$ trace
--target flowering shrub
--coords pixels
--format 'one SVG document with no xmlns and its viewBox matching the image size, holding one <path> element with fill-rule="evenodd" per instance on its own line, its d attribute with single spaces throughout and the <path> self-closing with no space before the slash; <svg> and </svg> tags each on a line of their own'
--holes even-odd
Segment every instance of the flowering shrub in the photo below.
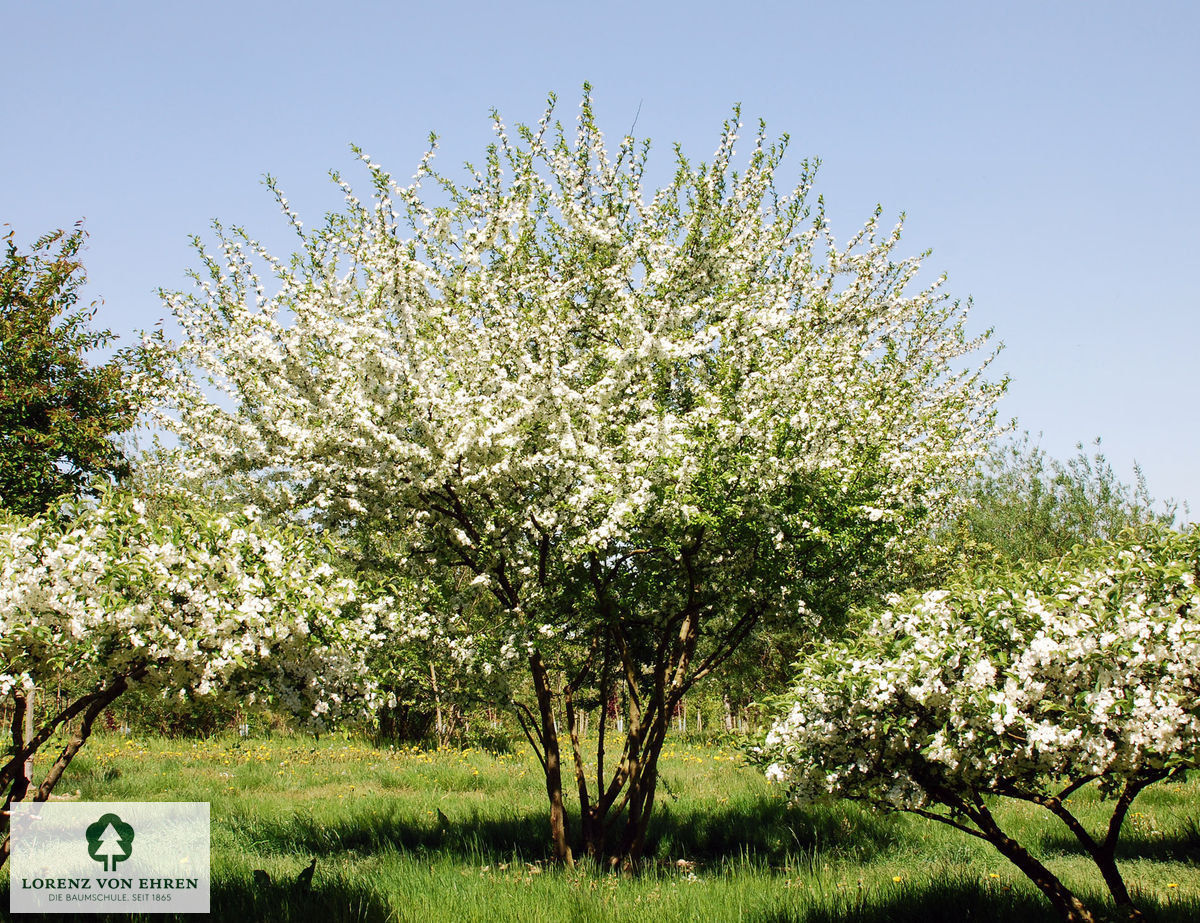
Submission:
<svg viewBox="0 0 1200 923">
<path fill-rule="evenodd" d="M 852 640 L 826 645 L 802 666 L 786 710 L 766 737 L 767 776 L 790 786 L 797 799 L 835 795 L 922 814 L 989 840 L 1037 882 L 1054 904 L 1070 919 L 1086 919 L 1084 908 L 1048 870 L 1000 830 L 982 798 L 987 793 L 1040 804 L 1062 820 L 1097 863 L 1116 902 L 1129 907 L 1129 898 L 1113 858 L 1121 824 L 1136 794 L 1147 785 L 1200 761 L 1200 527 L 1185 533 L 1154 529 L 1077 551 L 1055 563 L 985 577 L 944 590 L 897 598 Z M 1067 796 L 1092 782 L 1116 802 L 1108 831 L 1095 837 L 1070 814 Z"/>
<path fill-rule="evenodd" d="M 291 261 L 277 259 L 244 233 L 218 231 L 220 252 L 202 249 L 196 292 L 166 295 L 185 334 L 156 377 L 163 424 L 179 433 L 191 473 L 227 480 L 265 506 L 356 533 L 424 594 L 424 625 L 447 641 L 455 669 L 485 674 L 527 668 L 538 702 L 518 712 L 546 770 L 556 854 L 567 859 L 555 710 L 574 728 L 575 710 L 626 700 L 631 711 L 614 774 L 605 781 L 603 734 L 592 773 L 571 741 L 587 851 L 638 855 L 653 799 L 657 758 L 672 712 L 692 683 L 721 664 L 761 618 L 805 618 L 805 588 L 863 584 L 883 556 L 902 556 L 926 519 L 942 516 L 993 428 L 993 403 L 1003 389 L 966 361 L 987 340 L 965 335 L 965 305 L 949 300 L 939 279 L 917 288 L 920 260 L 894 257 L 901 228 L 881 232 L 878 213 L 844 246 L 833 240 L 820 205 L 809 202 L 810 167 L 791 192 L 774 183 L 787 144 L 756 135 L 741 173 L 733 165 L 740 124 L 727 122 L 711 165 L 693 165 L 680 154 L 673 182 L 658 191 L 642 186 L 649 148 L 628 137 L 608 148 L 585 95 L 576 131 L 544 117 L 511 133 L 498 118 L 486 161 L 460 184 L 434 171 L 431 151 L 405 186 L 363 155 L 375 188 L 366 204 L 343 182 L 346 209 L 310 232 L 279 197 L 304 246 Z M 625 823 L 618 846 L 605 832 Z"/>
<path fill-rule="evenodd" d="M 331 714 L 373 694 L 364 680 L 366 654 L 387 600 L 362 603 L 354 583 L 335 574 L 323 549 L 300 533 L 269 528 L 257 519 L 255 510 L 222 516 L 189 507 L 151 514 L 142 502 L 123 494 L 107 493 L 98 505 L 83 505 L 43 519 L 0 518 L 0 699 L 14 704 L 13 745 L 0 773 L 8 805 L 25 797 L 29 785 L 22 768 L 59 731 L 70 730 L 67 743 L 35 793 L 35 800 L 45 800 L 88 735 L 99 712 L 135 683 L 183 696 L 232 696 L 243 702 L 262 695 L 318 724 Z M 26 740 L 22 724 L 31 689 L 59 685 L 68 692 L 67 707 L 38 715 L 33 735 Z"/>
</svg>

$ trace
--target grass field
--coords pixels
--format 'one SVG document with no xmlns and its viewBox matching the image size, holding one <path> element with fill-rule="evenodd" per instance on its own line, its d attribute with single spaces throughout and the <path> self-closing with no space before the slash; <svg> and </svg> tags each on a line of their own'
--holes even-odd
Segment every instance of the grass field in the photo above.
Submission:
<svg viewBox="0 0 1200 923">
<path fill-rule="evenodd" d="M 60 785 L 60 792 L 93 801 L 206 801 L 212 803 L 212 919 L 256 921 L 522 921 L 860 921 L 864 923 L 1021 920 L 1025 923 L 1054 919 L 1036 890 L 986 844 L 919 817 L 873 815 L 847 803 L 794 808 L 729 746 L 680 740 L 668 743 L 652 840 L 653 864 L 639 875 L 619 875 L 586 866 L 567 871 L 547 863 L 545 805 L 540 768 L 526 747 L 500 755 L 476 750 L 381 749 L 351 738 L 186 741 L 108 737 L 91 740 Z M 1138 798 L 1124 834 L 1122 870 L 1150 921 L 1200 921 L 1200 777 L 1185 783 L 1159 785 Z M 1103 906 L 1101 881 L 1067 836 L 1029 806 L 1001 808 L 1001 821 L 1095 907 Z M 1085 817 L 1100 818 L 1086 791 L 1072 798 Z M 0 873 L 0 913 L 7 919 L 8 868 Z M 298 875 L 316 858 L 311 889 L 296 885 Z"/>
</svg>

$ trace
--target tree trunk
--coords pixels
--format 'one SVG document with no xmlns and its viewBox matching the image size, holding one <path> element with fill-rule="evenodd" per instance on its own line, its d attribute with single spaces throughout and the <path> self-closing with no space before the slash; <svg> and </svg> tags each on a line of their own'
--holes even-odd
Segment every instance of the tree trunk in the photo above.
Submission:
<svg viewBox="0 0 1200 923">
<path fill-rule="evenodd" d="M 26 699 L 24 717 L 24 739 L 28 741 L 34 737 L 34 711 L 33 706 L 35 690 L 31 689 Z M 24 764 L 24 774 L 27 785 L 32 781 L 33 767 L 32 753 Z"/>
<path fill-rule="evenodd" d="M 1063 920 L 1069 923 L 1096 923 L 1095 917 L 1076 895 L 1065 886 L 1050 870 L 1018 843 L 1006 835 L 998 826 L 986 808 L 970 811 L 970 817 L 985 835 L 986 839 L 1025 874 L 1040 889 Z"/>
<path fill-rule="evenodd" d="M 546 667 L 539 653 L 535 651 L 530 657 L 530 664 L 541 721 L 541 736 L 545 762 L 544 767 L 547 794 L 550 806 L 550 832 L 556 859 L 570 866 L 574 865 L 572 852 L 569 845 L 562 789 L 561 758 L 553 711 L 553 699 Z"/>
<path fill-rule="evenodd" d="M 431 659 L 429 666 L 431 681 L 431 686 L 434 697 L 435 707 L 435 731 L 439 748 L 445 745 L 445 727 L 439 687 L 434 664 Z"/>
<path fill-rule="evenodd" d="M 630 780 L 630 796 L 625 836 L 623 842 L 623 858 L 627 866 L 637 866 L 644 857 L 646 845 L 646 836 L 656 794 L 657 780 L 657 764 L 662 744 L 647 751 L 637 777 Z"/>
<path fill-rule="evenodd" d="M 699 584 L 693 560 L 699 549 L 700 538 L 681 551 L 680 564 L 687 577 L 687 604 L 674 618 L 678 633 L 665 632 L 648 661 L 629 640 L 621 615 L 606 596 L 608 578 L 598 558 L 592 555 L 593 580 L 605 628 L 592 638 L 589 654 L 571 667 L 562 689 L 580 804 L 582 842 L 587 855 L 630 866 L 639 863 L 645 855 L 647 832 L 656 794 L 659 758 L 674 715 L 679 710 L 681 731 L 687 724 L 681 701 L 694 682 L 711 672 L 754 624 L 757 613 L 744 614 L 725 651 L 718 647 L 695 670 L 692 663 L 700 633 L 700 619 L 705 610 L 698 598 Z M 542 725 L 542 759 L 551 811 L 551 834 L 557 859 L 572 864 L 563 807 L 560 752 L 557 737 L 553 732 L 553 693 L 548 672 L 540 653 L 534 651 L 529 659 Z M 602 724 L 597 741 L 595 798 L 589 798 L 587 768 L 584 764 L 573 695 L 590 676 L 598 681 Z M 603 718 L 610 701 L 609 666 L 622 687 L 620 697 L 628 723 L 622 755 L 605 786 Z M 618 718 L 618 731 L 625 724 Z"/>
<path fill-rule="evenodd" d="M 1133 903 L 1114 858 L 1123 822 L 1137 795 L 1145 787 L 1166 777 L 1166 772 L 1128 781 L 1121 793 L 1110 817 L 1107 834 L 1102 841 L 1097 842 L 1063 803 L 1062 796 L 1050 799 L 1044 799 L 1040 803 L 1052 812 L 1072 831 L 1099 869 L 1114 902 L 1130 920 L 1142 920 L 1143 916 Z"/>
<path fill-rule="evenodd" d="M 1134 905 L 1115 861 L 1114 850 L 1108 849 L 1093 853 L 1092 858 L 1099 869 L 1111 894 L 1117 907 L 1123 911 L 1130 920 L 1143 920 L 1143 915 Z"/>
<path fill-rule="evenodd" d="M 573 695 L 569 686 L 564 689 L 564 701 L 567 723 L 569 728 L 573 762 L 581 817 L 581 837 L 588 856 L 595 856 L 597 852 L 595 847 L 596 835 L 595 826 L 597 815 L 590 803 L 586 774 L 583 760 L 580 730 L 584 723 L 584 715 L 575 711 Z"/>
<path fill-rule="evenodd" d="M 90 736 L 96 717 L 111 703 L 128 688 L 128 678 L 123 676 L 113 681 L 107 689 L 91 694 L 81 701 L 88 701 L 80 726 L 72 735 L 34 794 L 33 802 L 46 802 L 68 766 Z M 11 804 L 24 800 L 32 781 L 25 773 L 23 765 L 22 772 L 16 774 L 11 788 L 0 812 L 0 835 L 4 836 L 0 848 L 0 868 L 6 863 L 10 853 Z M 18 718 L 23 719 L 28 712 L 14 716 L 13 726 L 14 748 L 14 758 L 19 758 L 21 749 L 27 751 L 31 764 L 34 751 L 29 746 L 31 735 L 18 739 Z M 146 672 L 141 668 L 132 675 L 138 678 Z"/>
<path fill-rule="evenodd" d="M 1114 808 L 1106 838 L 1090 850 L 1094 861 L 1100 870 L 1116 905 L 1123 910 L 1130 920 L 1143 920 L 1143 915 L 1133 904 L 1115 860 L 1116 849 L 1125 818 L 1139 792 L 1145 787 L 1166 777 L 1167 773 L 1163 773 L 1127 782 Z"/>
</svg>

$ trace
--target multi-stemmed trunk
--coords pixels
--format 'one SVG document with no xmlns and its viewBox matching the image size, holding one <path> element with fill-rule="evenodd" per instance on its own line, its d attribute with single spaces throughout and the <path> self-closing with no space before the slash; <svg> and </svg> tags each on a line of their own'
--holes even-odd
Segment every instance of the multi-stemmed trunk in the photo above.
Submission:
<svg viewBox="0 0 1200 923">
<path fill-rule="evenodd" d="M 1121 828 L 1136 796 L 1147 786 L 1166 777 L 1166 772 L 1156 772 L 1127 782 L 1118 797 L 1103 839 L 1094 838 L 1066 807 L 1063 796 L 1041 797 L 1028 799 L 1045 807 L 1057 816 L 1073 833 L 1099 870 L 1114 902 L 1130 920 L 1141 920 L 1143 916 L 1133 903 L 1115 860 L 1115 856 Z"/>
<path fill-rule="evenodd" d="M 1039 888 L 1063 920 L 1069 923 L 1095 923 L 1095 916 L 1072 891 L 1039 860 L 1001 830 L 984 808 L 975 821 L 980 824 L 986 838 Z"/>
<path fill-rule="evenodd" d="M 549 808 L 550 839 L 556 860 L 569 864 L 574 861 L 574 842 L 587 856 L 617 864 L 635 864 L 642 858 L 658 780 L 658 763 L 671 715 L 691 686 L 721 665 L 744 640 L 767 608 L 767 600 L 756 597 L 733 609 L 717 587 L 710 561 L 735 552 L 705 547 L 706 528 L 697 528 L 683 545 L 632 547 L 606 557 L 596 550 L 568 566 L 570 594 L 558 586 L 554 531 L 531 518 L 528 538 L 536 565 L 520 569 L 526 580 L 539 588 L 537 607 L 556 604 L 573 611 L 575 625 L 587 625 L 562 649 L 552 642 L 532 641 L 527 659 L 537 710 L 514 700 L 516 716 L 543 769 Z M 453 484 L 427 492 L 428 507 L 454 524 L 464 540 L 453 549 L 452 564 L 484 580 L 499 606 L 531 627 L 532 616 L 524 588 L 503 552 L 489 556 L 483 531 Z M 568 828 L 563 789 L 563 755 L 556 713 L 561 710 L 566 721 L 580 809 L 580 838 L 574 841 Z M 589 691 L 598 691 L 601 710 L 594 763 L 589 771 L 582 754 L 577 701 Z M 629 710 L 619 758 L 606 778 L 606 705 L 617 688 Z M 755 546 L 737 550 L 745 575 L 754 573 L 758 564 Z M 648 598 L 661 598 L 663 609 L 649 616 L 644 610 Z M 736 569 L 725 568 L 721 581 L 738 580 Z M 697 653 L 703 622 L 706 649 Z"/>
<path fill-rule="evenodd" d="M 607 780 L 603 771 L 608 728 L 602 717 L 597 726 L 594 776 L 589 778 L 580 732 L 581 714 L 575 706 L 575 691 L 565 685 L 560 693 L 570 740 L 570 754 L 580 809 L 580 828 L 577 840 L 567 828 L 563 781 L 563 755 L 557 731 L 551 675 L 539 655 L 530 657 L 538 706 L 537 752 L 543 767 L 550 810 L 550 833 L 555 859 L 572 865 L 574 861 L 573 841 L 589 859 L 627 866 L 636 865 L 644 856 L 648 826 L 654 804 L 658 779 L 658 765 L 671 713 L 679 700 L 679 694 L 665 696 L 641 710 L 633 712 L 623 736 L 621 755 Z"/>
<path fill-rule="evenodd" d="M 758 620 L 759 610 L 748 610 L 710 641 L 702 656 L 696 654 L 702 621 L 708 613 L 691 560 L 699 548 L 699 540 L 682 550 L 680 562 L 687 580 L 682 608 L 659 625 L 654 648 L 635 651 L 628 635 L 630 622 L 618 603 L 606 596 L 600 563 L 593 558 L 592 574 L 600 616 L 588 650 L 579 662 L 553 672 L 538 651 L 531 653 L 529 661 L 538 714 L 518 704 L 518 719 L 544 770 L 550 813 L 550 832 L 555 858 L 570 865 L 574 860 L 573 844 L 591 860 L 629 868 L 644 858 L 659 776 L 659 760 L 673 713 L 695 682 L 710 673 L 732 653 Z M 580 832 L 576 840 L 567 828 L 563 788 L 563 759 L 555 707 L 560 704 L 570 741 L 570 753 L 580 812 Z M 607 705 L 619 695 L 626 702 L 628 723 L 620 741 L 620 752 L 606 777 Z M 580 730 L 582 714 L 578 701 L 585 688 L 596 696 L 600 710 L 593 761 L 585 760 Z"/>
</svg>

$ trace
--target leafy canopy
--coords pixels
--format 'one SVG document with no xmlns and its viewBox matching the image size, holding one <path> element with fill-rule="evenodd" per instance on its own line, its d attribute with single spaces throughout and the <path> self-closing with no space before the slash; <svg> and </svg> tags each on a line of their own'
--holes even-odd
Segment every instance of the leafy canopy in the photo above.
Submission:
<svg viewBox="0 0 1200 923">
<path fill-rule="evenodd" d="M 29 795 L 32 782 L 23 770 L 49 744 L 63 747 L 33 790 L 33 801 L 46 801 L 105 709 L 134 686 L 178 697 L 209 696 L 245 703 L 263 695 L 319 727 L 332 713 L 370 700 L 375 690 L 365 675 L 366 653 L 375 641 L 376 617 L 387 602 L 361 603 L 355 583 L 335 574 L 326 549 L 306 535 L 263 525 L 254 509 L 224 516 L 162 497 L 156 509 L 125 493 L 104 490 L 96 503 L 62 504 L 49 516 L 31 519 L 0 511 L 0 701 L 12 709 L 11 743 L 0 769 L 0 866 L 8 856 L 9 806 Z M 61 695 L 30 711 L 34 689 L 58 688 Z M 32 720 L 32 734 L 25 734 L 26 717 Z"/>
<path fill-rule="evenodd" d="M 1196 764 L 1200 753 L 1200 531 L 1182 533 L 1163 530 L 1124 533 L 1116 542 L 1098 544 L 1037 566 L 978 575 L 972 583 L 896 598 L 855 637 L 825 645 L 803 666 L 789 700 L 794 703 L 769 736 L 768 745 L 779 758 L 775 774 L 810 796 L 834 792 L 894 807 L 920 806 L 938 800 L 938 792 L 1048 792 L 1059 779 L 1081 775 L 1098 780 L 1108 792 L 1126 779 Z"/>
<path fill-rule="evenodd" d="M 1100 449 L 1098 438 L 1090 453 L 1079 443 L 1076 454 L 1065 462 L 1052 458 L 1025 433 L 1018 439 L 994 444 L 967 488 L 968 503 L 964 506 L 959 525 L 967 552 L 976 559 L 991 557 L 1008 564 L 1053 560 L 1069 552 L 1074 546 L 1116 539 L 1125 529 L 1151 523 L 1169 527 L 1176 520 L 1174 503 L 1157 504 L 1150 495 L 1142 470 L 1135 465 L 1133 485 L 1121 481 Z"/>
<path fill-rule="evenodd" d="M 594 561 L 606 587 L 622 575 L 639 581 L 650 611 L 679 607 L 680 550 L 700 541 L 708 606 L 739 614 L 754 588 L 773 609 L 816 562 L 836 561 L 850 578 L 854 548 L 902 553 L 919 519 L 942 516 L 992 428 L 992 405 L 1002 389 L 962 362 L 987 339 L 965 336 L 966 307 L 942 293 L 943 279 L 913 291 L 920 260 L 894 258 L 900 227 L 881 234 L 878 213 L 844 248 L 833 241 L 821 204 L 809 201 L 812 169 L 803 163 L 799 185 L 789 193 L 774 186 L 788 139 L 773 144 L 760 129 L 741 173 L 732 166 L 740 124 L 727 123 L 711 166 L 679 156 L 673 182 L 652 192 L 641 185 L 649 147 L 627 136 L 609 153 L 585 96 L 574 136 L 547 114 L 512 136 L 497 116 L 496 142 L 463 186 L 434 171 L 431 150 L 405 187 L 363 155 L 374 184 L 374 200 L 364 204 L 344 181 L 346 208 L 309 232 L 279 196 L 304 245 L 289 263 L 276 259 L 242 231 L 219 232 L 220 253 L 203 248 L 196 293 L 165 294 L 185 333 L 179 350 L 167 356 L 162 418 L 190 449 L 185 468 L 198 477 L 233 478 L 254 501 L 329 528 L 362 530 L 404 570 L 467 569 L 475 578 L 466 593 L 490 595 L 520 627 L 509 640 L 518 645 L 590 616 L 574 603 Z M 747 593 L 716 592 L 734 574 Z"/>
<path fill-rule="evenodd" d="M 171 695 L 227 695 L 241 701 L 254 692 L 278 696 L 281 704 L 317 722 L 346 700 L 371 691 L 362 682 L 362 663 L 374 629 L 378 604 L 362 603 L 356 583 L 335 573 L 328 549 L 299 531 L 266 526 L 252 508 L 240 513 L 217 514 L 179 502 L 148 504 L 118 491 L 104 491 L 99 502 L 66 506 L 47 517 L 29 519 L 0 513 L 0 697 L 57 684 L 66 676 L 72 689 L 101 689 L 122 677 Z"/>
<path fill-rule="evenodd" d="M 87 329 L 95 311 L 77 308 L 78 293 L 86 278 L 78 255 L 87 235 L 78 226 L 71 234 L 59 229 L 37 240 L 28 254 L 18 251 L 12 230 L 5 237 L 6 254 L 0 272 L 0 505 L 27 515 L 38 515 L 60 497 L 80 494 L 96 479 L 119 479 L 127 474 L 130 466 L 113 437 L 133 425 L 135 404 L 127 385 L 127 354 L 120 353 L 99 366 L 89 367 L 87 353 L 112 341 L 112 333 Z"/>
</svg>

